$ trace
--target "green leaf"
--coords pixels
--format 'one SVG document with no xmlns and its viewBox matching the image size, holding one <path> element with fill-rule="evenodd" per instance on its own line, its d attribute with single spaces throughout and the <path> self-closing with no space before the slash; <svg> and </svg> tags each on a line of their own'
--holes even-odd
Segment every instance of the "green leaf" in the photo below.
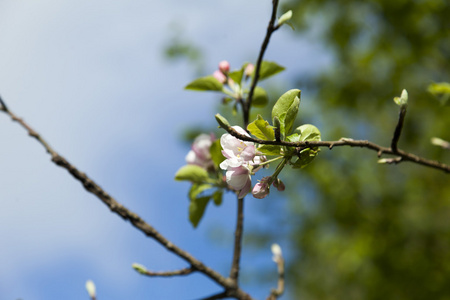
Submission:
<svg viewBox="0 0 450 300">
<path fill-rule="evenodd" d="M 213 197 L 214 202 L 216 206 L 217 206 L 221 205 L 223 196 L 223 190 L 221 189 L 219 189 L 215 191 L 212 197 Z"/>
<path fill-rule="evenodd" d="M 216 79 L 215 77 L 211 76 L 205 76 L 207 77 L 202 77 L 195 80 L 188 84 L 188 85 L 184 88 L 188 90 L 205 91 L 222 91 L 223 87 L 223 84 Z"/>
<path fill-rule="evenodd" d="M 260 81 L 268 78 L 286 69 L 274 62 L 264 61 L 263 61 L 260 68 L 259 79 Z"/>
<path fill-rule="evenodd" d="M 244 63 L 240 70 L 236 70 L 229 73 L 228 76 L 236 83 L 240 85 L 241 85 L 241 82 L 244 75 L 245 69 L 248 64 L 249 63 Z"/>
<path fill-rule="evenodd" d="M 293 169 L 302 168 L 309 164 L 317 155 L 320 150 L 316 147 L 313 149 L 310 148 L 304 149 L 298 154 L 298 158 L 297 160 L 293 165 Z"/>
<path fill-rule="evenodd" d="M 194 228 L 197 227 L 197 226 L 204 214 L 206 207 L 208 203 L 211 198 L 211 196 L 204 196 L 206 197 L 202 197 L 196 198 L 191 200 L 189 207 L 189 219 Z"/>
<path fill-rule="evenodd" d="M 300 134 L 296 133 L 293 133 L 293 134 L 287 137 L 286 136 L 286 141 L 296 143 L 294 142 L 299 142 L 300 140 Z"/>
<path fill-rule="evenodd" d="M 259 147 L 258 146 L 258 151 L 262 152 L 264 155 L 277 156 L 281 155 L 281 150 L 282 146 L 274 145 L 263 145 Z"/>
<path fill-rule="evenodd" d="M 296 128 L 295 131 L 296 133 L 300 134 L 300 137 L 299 141 L 321 141 L 321 135 L 319 130 L 313 125 L 309 124 L 305 124 Z"/>
<path fill-rule="evenodd" d="M 259 107 L 263 107 L 264 106 L 268 103 L 268 99 L 267 92 L 261 87 L 257 86 L 254 91 L 252 102 L 252 105 Z"/>
<path fill-rule="evenodd" d="M 175 176 L 175 180 L 179 180 L 180 181 L 185 180 L 197 183 L 201 183 L 209 179 L 207 171 L 199 166 L 195 165 L 185 165 L 178 170 Z"/>
<path fill-rule="evenodd" d="M 292 18 L 292 10 L 290 10 L 288 11 L 281 16 L 279 17 L 278 21 L 278 25 L 281 25 L 288 21 Z"/>
<path fill-rule="evenodd" d="M 274 130 L 272 126 L 265 120 L 260 116 L 262 115 L 258 115 L 256 120 L 251 123 L 247 126 L 247 130 L 253 135 L 259 138 L 259 139 L 268 140 L 274 140 Z"/>
<path fill-rule="evenodd" d="M 444 82 L 440 82 L 442 83 L 433 83 L 429 85 L 427 90 L 436 97 L 438 98 L 442 105 L 446 105 L 450 104 L 450 83 Z"/>
<path fill-rule="evenodd" d="M 213 161 L 216 166 L 219 166 L 221 162 L 222 162 L 226 159 L 225 158 L 222 153 L 222 149 L 219 138 L 218 140 L 214 141 L 211 146 L 210 149 L 210 154 Z"/>
<path fill-rule="evenodd" d="M 293 124 L 297 115 L 300 102 L 301 91 L 297 89 L 292 89 L 283 94 L 277 101 L 274 106 L 272 110 L 272 116 L 273 120 L 276 116 L 280 122 L 280 132 L 282 136 L 286 136 L 292 130 Z"/>
<path fill-rule="evenodd" d="M 191 187 L 189 191 L 189 198 L 191 201 L 196 198 L 197 198 L 197 196 L 206 190 L 210 189 L 214 186 L 213 185 L 204 183 L 199 183 L 201 184 L 194 183 Z"/>
</svg>

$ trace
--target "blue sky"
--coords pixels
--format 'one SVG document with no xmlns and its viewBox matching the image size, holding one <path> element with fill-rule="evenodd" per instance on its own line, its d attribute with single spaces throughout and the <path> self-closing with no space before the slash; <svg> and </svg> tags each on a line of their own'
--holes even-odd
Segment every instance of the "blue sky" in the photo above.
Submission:
<svg viewBox="0 0 450 300">
<path fill-rule="evenodd" d="M 231 258 L 232 229 L 235 221 L 235 200 L 228 196 L 221 207 L 209 207 L 205 218 L 196 230 L 187 221 L 187 184 L 173 182 L 174 173 L 183 164 L 188 147 L 178 139 L 184 127 L 200 124 L 216 126 L 214 119 L 217 95 L 184 91 L 182 87 L 194 77 L 188 63 L 169 64 L 163 57 L 163 48 L 170 36 L 171 23 L 181 24 L 185 37 L 204 49 L 206 68 L 212 73 L 220 60 L 228 59 L 235 68 L 245 61 L 254 61 L 264 36 L 272 1 L 251 0 L 207 1 L 108 1 L 2 0 L 0 6 L 0 93 L 12 111 L 26 120 L 62 155 L 92 178 L 120 202 L 140 215 L 176 244 L 226 275 Z M 99 299 L 194 299 L 220 291 L 219 287 L 201 274 L 167 280 L 144 278 L 131 269 L 131 263 L 138 262 L 153 270 L 168 270 L 186 267 L 185 263 L 162 248 L 115 215 L 63 170 L 54 165 L 41 146 L 28 136 L 24 130 L 1 114 L 0 122 L 0 199 L 2 206 L 0 213 L 0 298 L 32 300 L 65 299 L 89 299 L 83 285 L 90 278 L 96 283 Z M 284 78 L 300 72 L 313 72 L 328 62 L 316 54 L 323 50 L 310 40 L 294 38 L 288 27 L 275 34 L 266 57 L 288 67 Z M 249 198 L 246 224 L 258 224 L 263 218 L 256 208 L 262 203 Z M 264 298 L 271 285 L 247 288 L 257 297 Z M 272 266 L 270 249 L 258 254 L 257 262 Z M 253 254 L 244 251 L 250 269 Z M 214 228 L 225 228 L 219 237 L 214 235 Z"/>
</svg>

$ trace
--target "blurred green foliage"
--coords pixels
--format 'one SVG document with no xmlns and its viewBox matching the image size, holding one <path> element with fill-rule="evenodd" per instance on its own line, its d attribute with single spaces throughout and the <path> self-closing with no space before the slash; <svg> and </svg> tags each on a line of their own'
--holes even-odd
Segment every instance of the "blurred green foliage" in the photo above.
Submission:
<svg viewBox="0 0 450 300">
<path fill-rule="evenodd" d="M 291 244 L 289 250 L 287 285 L 290 299 L 450 299 L 450 174 L 405 162 L 398 165 L 378 165 L 376 154 L 367 150 L 342 148 L 329 151 L 324 149 L 312 164 L 298 172 L 283 176 L 289 195 L 289 205 L 285 213 L 289 215 Z M 324 140 L 336 140 L 343 136 L 370 140 L 388 147 L 397 121 L 398 108 L 391 99 L 405 88 L 409 94 L 409 103 L 405 126 L 399 144 L 400 148 L 428 158 L 450 163 L 450 151 L 431 145 L 430 138 L 435 136 L 450 140 L 450 108 L 444 107 L 426 90 L 431 82 L 450 82 L 450 2 L 442 0 L 381 0 L 363 1 L 341 0 L 292 0 L 285 3 L 282 11 L 293 9 L 292 21 L 298 34 L 315 32 L 334 58 L 332 65 L 309 81 L 314 83 L 314 102 L 318 116 L 305 116 L 311 124 L 319 124 Z M 305 78 L 299 78 L 297 87 L 301 89 Z M 301 69 L 300 64 L 287 67 Z"/>
</svg>

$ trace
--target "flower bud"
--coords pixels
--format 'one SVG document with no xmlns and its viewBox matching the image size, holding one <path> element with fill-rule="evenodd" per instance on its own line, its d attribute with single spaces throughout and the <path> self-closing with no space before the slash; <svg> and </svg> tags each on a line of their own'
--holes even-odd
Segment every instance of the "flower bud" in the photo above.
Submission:
<svg viewBox="0 0 450 300">
<path fill-rule="evenodd" d="M 226 75 L 224 75 L 221 71 L 217 70 L 213 73 L 213 77 L 214 77 L 220 82 L 223 84 L 227 81 L 227 79 Z"/>
<path fill-rule="evenodd" d="M 273 245 L 272 243 L 271 249 L 273 256 L 273 261 L 277 263 L 278 263 L 283 259 L 281 247 L 278 244 L 274 243 Z"/>
<path fill-rule="evenodd" d="M 88 293 L 91 298 L 94 299 L 96 298 L 96 288 L 94 282 L 92 280 L 88 280 L 85 286 Z"/>
<path fill-rule="evenodd" d="M 281 192 L 285 190 L 285 186 L 283 182 L 278 178 L 273 182 L 273 186 L 278 189 L 277 190 Z"/>
<path fill-rule="evenodd" d="M 249 63 L 245 68 L 244 72 L 245 76 L 250 77 L 253 73 L 255 69 L 255 66 L 253 64 Z"/>
<path fill-rule="evenodd" d="M 218 66 L 219 70 L 223 73 L 226 74 L 228 73 L 230 69 L 230 65 L 229 62 L 224 60 L 225 61 L 221 61 Z"/>
<path fill-rule="evenodd" d="M 261 179 L 261 181 L 256 184 L 255 185 L 252 191 L 253 196 L 256 198 L 261 199 L 266 197 L 270 192 L 270 187 L 268 183 L 268 182 L 270 179 L 270 177 L 265 177 Z"/>
</svg>

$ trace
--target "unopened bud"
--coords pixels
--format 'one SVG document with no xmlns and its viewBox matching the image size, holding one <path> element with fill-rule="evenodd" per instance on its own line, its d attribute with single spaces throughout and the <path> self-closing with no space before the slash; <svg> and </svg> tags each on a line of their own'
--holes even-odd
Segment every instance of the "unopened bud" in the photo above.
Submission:
<svg viewBox="0 0 450 300">
<path fill-rule="evenodd" d="M 273 261 L 277 263 L 282 259 L 282 252 L 281 248 L 278 244 L 274 243 L 273 245 L 272 243 L 271 249 L 273 256 Z"/>
<path fill-rule="evenodd" d="M 217 70 L 213 73 L 213 77 L 215 77 L 220 83 L 224 84 L 227 80 L 226 74 L 225 76 L 221 71 Z"/>
<path fill-rule="evenodd" d="M 91 280 L 89 280 L 87 281 L 85 286 L 87 291 L 89 295 L 92 299 L 95 299 L 96 295 L 96 288 L 94 282 Z"/>
<path fill-rule="evenodd" d="M 273 182 L 273 186 L 278 189 L 277 190 L 281 192 L 285 190 L 285 186 L 283 182 L 278 178 Z"/>
<path fill-rule="evenodd" d="M 245 76 L 249 77 L 253 75 L 255 68 L 255 66 L 253 64 L 249 63 L 245 68 L 244 72 Z"/>
<path fill-rule="evenodd" d="M 221 61 L 218 66 L 220 71 L 225 74 L 227 74 L 228 73 L 230 69 L 230 65 L 229 62 L 224 60 L 225 61 Z"/>
<path fill-rule="evenodd" d="M 407 89 L 403 89 L 403 90 L 400 97 L 394 97 L 394 101 L 397 105 L 402 106 L 403 106 L 407 105 L 408 99 L 408 94 L 406 90 Z"/>
<path fill-rule="evenodd" d="M 147 273 L 147 269 L 142 265 L 137 263 L 133 263 L 132 265 L 133 269 L 134 269 L 141 274 L 145 274 Z"/>
</svg>

